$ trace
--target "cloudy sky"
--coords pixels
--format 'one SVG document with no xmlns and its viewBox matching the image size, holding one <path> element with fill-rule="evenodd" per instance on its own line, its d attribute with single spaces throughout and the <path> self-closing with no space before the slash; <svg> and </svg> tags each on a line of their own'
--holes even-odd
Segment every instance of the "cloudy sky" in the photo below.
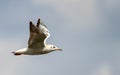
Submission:
<svg viewBox="0 0 120 75">
<path fill-rule="evenodd" d="M 120 75 L 120 32 L 120 1 L 118 0 L 23 0 L 0 0 L 0 51 L 0 75 Z M 45 23 L 49 29 L 51 34 L 51 36 L 48 40 L 47 42 L 53 44 L 54 44 L 63 49 L 63 51 L 61 52 L 53 52 L 49 54 L 45 55 L 33 56 L 14 56 L 11 52 L 18 49 L 22 48 L 27 47 L 27 41 L 29 37 L 29 21 L 36 23 L 38 18 L 41 18 Z"/>
</svg>

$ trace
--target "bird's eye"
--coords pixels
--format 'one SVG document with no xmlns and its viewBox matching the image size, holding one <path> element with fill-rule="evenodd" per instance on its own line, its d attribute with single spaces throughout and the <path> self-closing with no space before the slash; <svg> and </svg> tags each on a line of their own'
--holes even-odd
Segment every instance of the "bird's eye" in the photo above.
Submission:
<svg viewBox="0 0 120 75">
<path fill-rule="evenodd" d="M 55 48 L 55 46 L 52 47 Z"/>
</svg>

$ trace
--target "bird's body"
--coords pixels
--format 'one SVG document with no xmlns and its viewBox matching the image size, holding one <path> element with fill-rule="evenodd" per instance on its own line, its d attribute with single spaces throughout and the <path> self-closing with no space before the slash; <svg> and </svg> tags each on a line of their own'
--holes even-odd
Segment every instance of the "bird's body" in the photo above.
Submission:
<svg viewBox="0 0 120 75">
<path fill-rule="evenodd" d="M 53 51 L 60 51 L 62 50 L 54 45 L 48 44 L 46 44 L 46 42 L 47 38 L 51 35 L 50 34 L 47 28 L 43 22 L 42 23 L 40 19 L 39 18 L 36 27 L 32 22 L 28 23 L 30 24 L 30 37 L 28 41 L 28 47 L 26 48 L 21 49 L 11 52 L 15 54 L 13 55 L 40 55 L 49 53 Z"/>
</svg>

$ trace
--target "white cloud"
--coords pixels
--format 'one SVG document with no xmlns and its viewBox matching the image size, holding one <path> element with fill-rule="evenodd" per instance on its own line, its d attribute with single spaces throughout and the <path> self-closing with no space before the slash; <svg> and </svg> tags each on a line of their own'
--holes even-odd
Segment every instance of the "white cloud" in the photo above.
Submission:
<svg viewBox="0 0 120 75">
<path fill-rule="evenodd" d="M 119 0 L 107 0 L 105 1 L 107 9 L 111 9 L 109 10 L 113 9 L 112 10 L 116 8 L 119 8 L 120 2 Z"/>
<path fill-rule="evenodd" d="M 91 75 L 111 75 L 111 73 L 110 68 L 108 64 L 104 64 L 100 65 L 98 69 L 94 71 L 95 72 Z"/>
<path fill-rule="evenodd" d="M 24 60 L 24 58 L 18 58 L 16 59 L 15 55 L 14 57 L 10 56 L 9 55 L 9 59 L 4 57 L 4 59 L 6 59 L 6 61 L 4 60 L 1 62 L 5 62 L 4 63 L 0 69 L 0 74 L 3 75 L 16 75 L 18 72 L 17 73 L 18 69 L 17 68 L 21 66 L 23 63 L 22 63 Z M 6 55 L 6 57 L 7 57 L 7 56 Z M 13 58 L 10 58 L 11 57 Z M 17 60 L 18 59 L 20 60 Z"/>
<path fill-rule="evenodd" d="M 36 6 L 46 5 L 50 5 L 57 11 L 63 15 L 66 21 L 66 25 L 64 25 L 64 28 L 77 30 L 87 28 L 86 30 L 89 29 L 93 30 L 91 29 L 94 28 L 98 28 L 99 26 L 100 21 L 99 14 L 96 7 L 96 3 L 95 1 L 97 0 L 32 0 L 32 3 Z"/>
<path fill-rule="evenodd" d="M 21 47 L 22 45 L 22 44 L 19 39 L 20 38 L 16 39 L 14 38 L 12 39 L 6 39 L 8 40 L 4 39 L 0 40 L 1 41 L 0 44 L 1 47 L 0 48 L 1 52 L 0 53 L 1 60 L 0 67 L 1 65 L 0 70 L 0 74 L 3 75 L 16 75 L 17 71 L 16 73 L 18 67 L 22 64 L 20 63 L 24 61 L 24 58 L 22 57 L 16 57 L 12 54 L 10 53 L 13 51 L 15 50 L 13 49 L 17 49 Z"/>
</svg>

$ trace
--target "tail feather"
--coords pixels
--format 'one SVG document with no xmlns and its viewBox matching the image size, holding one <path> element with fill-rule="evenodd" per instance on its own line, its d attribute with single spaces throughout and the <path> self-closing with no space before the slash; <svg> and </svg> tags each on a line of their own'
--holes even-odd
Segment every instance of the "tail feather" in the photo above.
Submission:
<svg viewBox="0 0 120 75">
<path fill-rule="evenodd" d="M 11 52 L 15 55 L 23 55 L 21 53 L 13 52 Z"/>
</svg>

